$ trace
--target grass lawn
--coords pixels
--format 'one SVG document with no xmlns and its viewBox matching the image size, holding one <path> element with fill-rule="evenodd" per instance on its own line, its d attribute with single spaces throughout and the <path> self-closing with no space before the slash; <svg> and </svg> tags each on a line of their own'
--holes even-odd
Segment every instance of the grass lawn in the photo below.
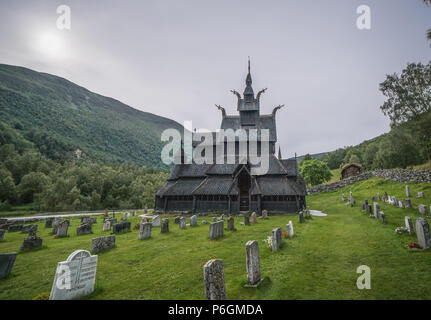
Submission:
<svg viewBox="0 0 431 320">
<path fill-rule="evenodd" d="M 327 213 L 328 217 L 315 217 L 299 225 L 297 216 L 272 216 L 267 220 L 258 220 L 257 224 L 249 226 L 240 226 L 240 218 L 235 219 L 236 232 L 225 231 L 224 239 L 208 240 L 209 224 L 180 230 L 170 217 L 170 234 L 160 234 L 160 228 L 153 228 L 153 238 L 146 240 L 138 241 L 138 231 L 117 235 L 117 247 L 99 254 L 95 292 L 86 299 L 204 299 L 203 266 L 209 259 L 218 258 L 223 260 L 228 299 L 431 299 L 431 250 L 406 249 L 406 244 L 417 240 L 415 236 L 395 234 L 394 228 L 404 225 L 404 215 L 418 217 L 417 206 L 420 202 L 431 206 L 431 184 L 409 184 L 413 196 L 418 191 L 425 191 L 426 199 L 411 198 L 415 209 L 402 209 L 381 203 L 381 209 L 387 216 L 388 224 L 384 225 L 361 211 L 360 205 L 364 198 L 370 198 L 378 192 L 383 196 L 384 190 L 400 199 L 404 199 L 405 185 L 380 179 L 369 179 L 331 193 L 313 195 L 306 198 L 310 207 Z M 39 250 L 18 254 L 12 273 L 8 278 L 0 280 L 0 299 L 31 299 L 41 293 L 50 291 L 58 261 L 63 261 L 76 249 L 90 249 L 91 238 L 104 235 L 100 218 L 93 227 L 94 235 L 76 236 L 76 229 L 80 221 L 76 218 L 71 225 L 68 238 L 56 239 L 44 227 L 44 223 L 39 223 L 39 236 L 43 238 L 43 247 Z M 262 276 L 267 280 L 258 288 L 246 288 L 245 243 L 249 240 L 259 240 Z M 268 249 L 263 241 L 275 227 L 285 227 L 289 220 L 293 220 L 295 237 L 285 241 L 280 251 L 273 253 Z M 25 235 L 20 233 L 5 233 L 5 241 L 0 243 L 0 253 L 18 251 Z M 371 267 L 371 290 L 360 290 L 356 288 L 357 268 L 360 264 Z M 341 199 L 341 193 L 347 194 L 351 189 L 357 202 L 357 207 L 347 206 Z M 132 220 L 132 226 L 139 221 L 135 216 Z M 212 218 L 202 216 L 199 221 Z"/>
</svg>

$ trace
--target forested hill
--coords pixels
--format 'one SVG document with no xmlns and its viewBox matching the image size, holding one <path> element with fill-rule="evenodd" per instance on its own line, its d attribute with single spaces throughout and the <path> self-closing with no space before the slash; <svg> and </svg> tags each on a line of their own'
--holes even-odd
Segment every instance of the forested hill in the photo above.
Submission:
<svg viewBox="0 0 431 320">
<path fill-rule="evenodd" d="M 42 154 L 54 160 L 69 160 L 76 156 L 74 151 L 82 151 L 81 157 L 92 160 L 113 163 L 130 163 L 152 167 L 165 167 L 159 156 L 163 145 L 160 139 L 162 131 L 167 128 L 175 128 L 182 131 L 182 126 L 175 121 L 149 113 L 140 111 L 124 104 L 114 99 L 96 94 L 65 79 L 52 75 L 38 72 L 22 67 L 0 64 L 0 121 L 4 122 L 33 144 Z"/>
</svg>

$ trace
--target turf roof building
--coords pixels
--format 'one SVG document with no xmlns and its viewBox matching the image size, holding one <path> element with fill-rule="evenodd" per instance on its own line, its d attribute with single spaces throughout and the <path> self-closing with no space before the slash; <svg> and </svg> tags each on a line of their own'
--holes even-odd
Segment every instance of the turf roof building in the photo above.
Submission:
<svg viewBox="0 0 431 320">
<path fill-rule="evenodd" d="M 246 86 L 242 97 L 237 91 L 231 91 L 238 97 L 237 106 L 240 115 L 227 115 L 224 108 L 217 106 L 222 112 L 222 118 L 221 129 L 245 130 L 256 129 L 260 138 L 261 129 L 268 129 L 269 133 L 268 162 L 268 169 L 265 174 L 253 174 L 253 165 L 248 161 L 240 161 L 238 141 L 235 142 L 235 163 L 230 164 L 225 161 L 222 165 L 214 160 L 214 164 L 206 164 L 186 163 L 183 149 L 181 155 L 181 164 L 175 164 L 171 171 L 166 183 L 156 194 L 155 205 L 156 210 L 164 212 L 175 211 L 205 212 L 220 211 L 231 213 L 238 213 L 242 211 L 255 211 L 259 213 L 263 210 L 283 212 L 295 212 L 306 205 L 306 186 L 304 181 L 299 175 L 296 159 L 281 159 L 280 149 L 278 152 L 278 158 L 275 154 L 275 145 L 277 141 L 276 120 L 276 113 L 282 106 L 274 108 L 272 114 L 260 115 L 260 96 L 267 89 L 261 90 L 255 97 L 252 85 L 249 62 Z M 229 150 L 225 140 L 218 142 L 214 132 L 212 144 L 215 151 L 217 143 L 225 144 L 224 151 Z M 257 146 L 262 153 L 261 143 L 258 139 Z"/>
</svg>

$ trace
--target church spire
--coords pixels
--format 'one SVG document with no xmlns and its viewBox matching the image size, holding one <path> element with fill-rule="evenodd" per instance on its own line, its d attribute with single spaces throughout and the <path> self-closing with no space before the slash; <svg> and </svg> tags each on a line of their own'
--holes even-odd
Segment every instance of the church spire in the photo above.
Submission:
<svg viewBox="0 0 431 320">
<path fill-rule="evenodd" d="M 243 94 L 245 102 L 253 102 L 254 98 L 254 92 L 252 88 L 252 79 L 250 69 L 250 56 L 248 59 L 248 73 L 246 79 L 246 87 Z"/>
<path fill-rule="evenodd" d="M 281 149 L 281 148 L 279 144 L 278 155 L 278 160 L 282 160 Z"/>
</svg>

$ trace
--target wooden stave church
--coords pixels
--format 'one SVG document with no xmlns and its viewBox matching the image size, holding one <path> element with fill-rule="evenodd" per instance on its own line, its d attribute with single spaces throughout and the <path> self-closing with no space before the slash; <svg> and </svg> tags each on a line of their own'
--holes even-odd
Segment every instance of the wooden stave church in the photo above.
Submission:
<svg viewBox="0 0 431 320">
<path fill-rule="evenodd" d="M 253 92 L 249 61 L 245 90 L 242 97 L 238 92 L 232 91 L 238 98 L 237 109 L 240 115 L 226 115 L 224 108 L 217 106 L 222 112 L 222 118 L 221 129 L 235 129 L 244 128 L 269 129 L 269 171 L 264 175 L 251 175 L 251 163 L 241 164 L 238 160 L 238 143 L 236 143 L 236 159 L 235 164 L 205 164 L 185 163 L 183 149 L 181 156 L 181 164 L 175 164 L 172 169 L 164 186 L 155 194 L 155 210 L 159 212 L 216 212 L 239 213 L 243 211 L 254 211 L 261 215 L 262 209 L 271 212 L 296 212 L 306 206 L 306 185 L 304 180 L 299 174 L 296 159 L 282 159 L 280 149 L 278 151 L 278 157 L 275 156 L 275 145 L 277 141 L 276 122 L 276 113 L 282 106 L 276 107 L 270 115 L 260 115 L 260 96 L 266 89 L 260 91 L 255 97 Z M 213 142 L 214 150 L 217 142 Z"/>
</svg>

